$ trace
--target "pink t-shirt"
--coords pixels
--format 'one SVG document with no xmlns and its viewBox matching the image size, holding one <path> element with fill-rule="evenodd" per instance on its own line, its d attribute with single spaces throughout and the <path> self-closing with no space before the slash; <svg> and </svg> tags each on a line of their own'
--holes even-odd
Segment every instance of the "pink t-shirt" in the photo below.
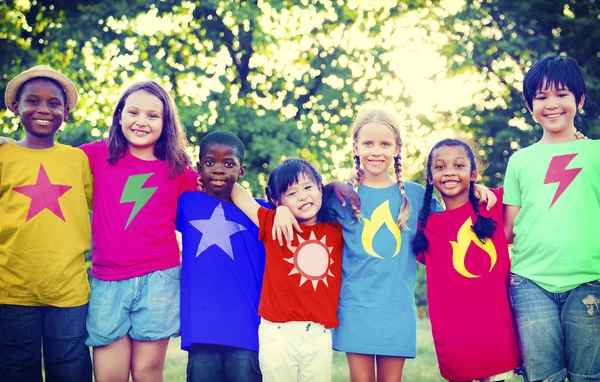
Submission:
<svg viewBox="0 0 600 382">
<path fill-rule="evenodd" d="M 160 160 L 148 161 L 137 158 L 128 152 L 114 165 L 109 164 L 106 141 L 99 141 L 80 146 L 88 156 L 94 180 L 94 197 L 92 223 L 92 275 L 102 280 L 120 280 L 147 274 L 154 271 L 167 269 L 180 264 L 180 254 L 175 232 L 175 223 L 178 197 L 183 192 L 196 189 L 196 180 L 198 175 L 191 167 L 173 179 L 169 179 L 166 162 Z"/>
</svg>

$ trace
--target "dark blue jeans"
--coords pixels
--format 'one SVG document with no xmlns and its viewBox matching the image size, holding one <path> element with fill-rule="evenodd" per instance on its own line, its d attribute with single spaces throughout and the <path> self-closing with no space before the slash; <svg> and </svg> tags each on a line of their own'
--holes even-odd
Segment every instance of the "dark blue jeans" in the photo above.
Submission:
<svg viewBox="0 0 600 382">
<path fill-rule="evenodd" d="M 46 382 L 92 382 L 92 369 L 89 348 L 85 345 L 86 333 L 86 321 L 88 305 L 69 308 L 63 308 L 48 306 L 21 306 L 0 304 L 0 382 L 33 382 L 42 381 L 42 343 Z"/>
<path fill-rule="evenodd" d="M 551 293 L 540 287 L 532 281 L 511 273 L 510 290 L 513 311 L 519 333 L 525 372 L 524 381 L 532 381 L 563 382 L 567 376 L 570 382 L 588 382 L 600 380 L 600 280 L 585 283 L 572 290 L 562 293 Z"/>
<path fill-rule="evenodd" d="M 229 346 L 206 344 L 194 344 L 188 352 L 187 379 L 188 382 L 259 382 L 263 380 L 260 371 L 258 357 L 258 352 Z"/>
</svg>

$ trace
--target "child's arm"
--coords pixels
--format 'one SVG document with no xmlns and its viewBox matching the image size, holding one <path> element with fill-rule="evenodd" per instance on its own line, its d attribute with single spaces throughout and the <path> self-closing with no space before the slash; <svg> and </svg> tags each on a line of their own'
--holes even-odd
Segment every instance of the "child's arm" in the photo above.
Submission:
<svg viewBox="0 0 600 382">
<path fill-rule="evenodd" d="M 259 227 L 258 212 L 260 206 L 257 201 L 253 198 L 251 194 L 247 191 L 240 185 L 236 183 L 233 188 L 231 194 L 231 198 L 234 204 L 255 223 Z"/>
<path fill-rule="evenodd" d="M 85 164 L 84 162 L 83 180 L 84 188 L 86 196 L 89 211 L 93 210 L 93 204 L 94 184 L 93 177 L 87 156 L 84 156 Z"/>
<path fill-rule="evenodd" d="M 497 198 L 495 194 L 487 187 L 480 184 L 474 184 L 474 194 L 476 198 L 478 198 L 480 203 L 487 203 L 486 207 L 488 211 L 497 203 Z"/>
<path fill-rule="evenodd" d="M 360 210 L 360 199 L 357 193 L 353 190 L 346 184 L 342 182 L 338 181 L 333 181 L 328 184 L 322 187 L 330 189 L 334 193 L 336 197 L 340 202 L 343 208 L 346 204 L 345 199 L 348 199 L 353 208 Z"/>
<path fill-rule="evenodd" d="M 272 235 L 273 240 L 277 240 L 282 247 L 283 243 L 283 238 L 285 238 L 288 245 L 290 245 L 294 235 L 293 232 L 294 228 L 297 232 L 302 233 L 303 231 L 299 224 L 289 208 L 282 205 L 277 207 L 275 217 L 273 224 Z"/>
<path fill-rule="evenodd" d="M 17 142 L 13 139 L 8 137 L 0 137 L 0 146 L 6 144 L 13 142 Z"/>
<path fill-rule="evenodd" d="M 504 224 L 504 229 L 506 237 L 508 244 L 512 244 L 514 239 L 514 235 L 513 231 L 514 227 L 514 221 L 521 208 L 520 206 L 513 206 L 505 204 L 503 212 Z"/>
</svg>

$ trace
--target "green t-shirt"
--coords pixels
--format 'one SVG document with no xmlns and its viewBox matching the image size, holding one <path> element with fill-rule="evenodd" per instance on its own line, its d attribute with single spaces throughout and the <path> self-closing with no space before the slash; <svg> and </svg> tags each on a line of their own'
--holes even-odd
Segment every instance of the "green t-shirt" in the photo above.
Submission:
<svg viewBox="0 0 600 382">
<path fill-rule="evenodd" d="M 549 292 L 560 293 L 570 290 L 584 283 L 600 279 L 600 140 L 579 140 L 557 144 L 535 144 L 513 154 L 509 160 L 504 183 L 504 204 L 522 207 L 514 220 L 514 236 L 511 272 L 531 280 Z"/>
</svg>

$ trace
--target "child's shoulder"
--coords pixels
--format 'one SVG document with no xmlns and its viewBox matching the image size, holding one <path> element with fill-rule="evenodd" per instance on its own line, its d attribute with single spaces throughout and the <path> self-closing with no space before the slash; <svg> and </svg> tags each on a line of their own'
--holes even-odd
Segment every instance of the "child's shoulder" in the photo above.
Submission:
<svg viewBox="0 0 600 382">
<path fill-rule="evenodd" d="M 179 196 L 178 203 L 179 208 L 185 208 L 191 206 L 195 206 L 200 205 L 204 208 L 210 208 L 210 206 L 215 206 L 221 203 L 225 208 L 238 210 L 240 209 L 234 205 L 236 204 L 224 202 L 207 194 L 208 193 L 197 191 L 185 191 Z M 265 208 L 269 210 L 272 210 L 270 203 L 264 199 L 258 198 L 254 198 L 260 206 Z"/>
<path fill-rule="evenodd" d="M 72 146 L 63 144 L 57 144 L 56 150 L 55 152 L 57 155 L 69 158 L 69 160 L 88 162 L 88 158 L 86 154 L 81 150 L 77 147 Z"/>
<path fill-rule="evenodd" d="M 405 186 L 405 190 L 409 190 L 408 189 L 416 191 L 424 191 L 425 189 L 425 187 L 420 184 L 417 183 L 412 181 L 404 181 Z"/>
<path fill-rule="evenodd" d="M 47 157 L 58 157 L 66 155 L 70 157 L 85 157 L 85 154 L 79 149 L 69 145 L 60 143 L 56 143 L 52 148 L 42 150 L 24 147 L 20 146 L 13 142 L 0 146 L 0 154 L 9 154 L 17 156 L 18 155 L 28 156 L 35 152 L 36 157 L 42 156 Z"/>
<path fill-rule="evenodd" d="M 78 147 L 89 156 L 90 155 L 97 155 L 100 153 L 107 153 L 107 144 L 106 140 L 97 140 L 99 141 L 95 141 L 81 145 L 81 146 Z"/>
<path fill-rule="evenodd" d="M 273 208 L 269 202 L 266 199 L 262 198 L 255 198 L 256 202 L 262 207 L 266 208 L 267 209 L 273 209 Z"/>
<path fill-rule="evenodd" d="M 420 184 L 410 181 L 404 181 L 405 191 L 406 194 L 409 199 L 415 198 L 419 198 L 423 196 L 425 192 L 425 187 Z"/>
<path fill-rule="evenodd" d="M 14 142 L 10 142 L 0 145 L 0 155 L 2 156 L 9 155 L 13 155 L 12 153 L 19 151 L 20 147 Z"/>
<path fill-rule="evenodd" d="M 56 146 L 56 151 L 59 152 L 67 152 L 72 153 L 76 155 L 85 155 L 82 150 L 81 151 L 78 147 L 74 147 L 70 145 L 59 143 L 58 143 L 54 146 Z"/>
</svg>

